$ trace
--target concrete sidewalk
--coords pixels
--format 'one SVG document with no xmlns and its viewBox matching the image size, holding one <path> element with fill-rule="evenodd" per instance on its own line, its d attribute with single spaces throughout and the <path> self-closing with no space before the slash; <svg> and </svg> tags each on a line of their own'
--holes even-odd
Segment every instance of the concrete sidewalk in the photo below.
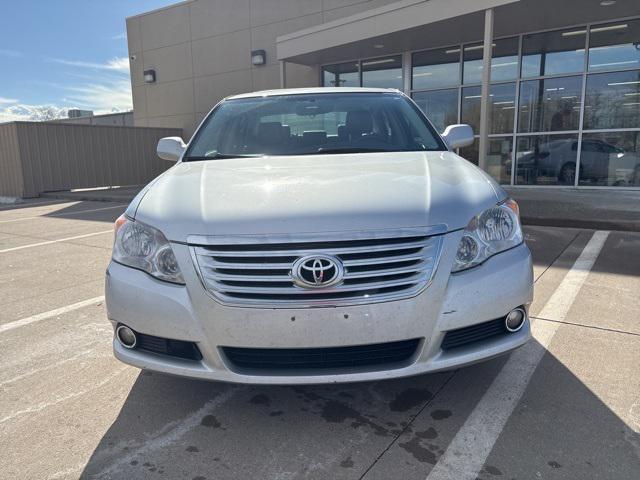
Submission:
<svg viewBox="0 0 640 480">
<path fill-rule="evenodd" d="M 507 187 L 507 191 L 520 205 L 522 221 L 527 225 L 553 226 L 598 229 L 633 231 L 640 231 L 640 190 L 632 190 L 624 189 L 618 190 L 562 188 L 539 187 L 535 188 Z"/>
<path fill-rule="evenodd" d="M 631 231 L 640 231 L 640 190 L 619 189 L 582 189 L 558 187 L 538 187 L 534 188 L 506 187 L 507 192 L 520 204 L 522 220 L 525 225 L 551 226 Z M 129 202 L 143 186 L 128 186 L 64 192 L 52 192 L 41 195 L 46 197 L 80 201 L 109 201 L 123 203 Z"/>
</svg>

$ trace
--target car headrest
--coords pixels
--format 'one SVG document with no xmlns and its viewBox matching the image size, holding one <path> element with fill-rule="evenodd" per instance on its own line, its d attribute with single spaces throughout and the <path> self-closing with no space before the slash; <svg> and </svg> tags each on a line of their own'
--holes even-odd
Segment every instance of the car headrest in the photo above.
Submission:
<svg viewBox="0 0 640 480">
<path fill-rule="evenodd" d="M 282 139 L 283 133 L 284 133 L 283 126 L 278 122 L 264 122 L 258 124 L 257 137 L 262 141 L 273 142 Z"/>
<path fill-rule="evenodd" d="M 304 131 L 302 141 L 304 145 L 320 145 L 325 143 L 327 136 L 326 131 L 317 130 L 313 131 Z"/>
<path fill-rule="evenodd" d="M 345 140 L 347 137 L 346 125 L 343 124 L 338 126 L 337 131 L 338 138 L 342 140 Z"/>
<path fill-rule="evenodd" d="M 365 110 L 360 110 L 356 111 L 351 111 L 347 113 L 346 120 L 346 129 L 349 134 L 359 134 L 370 133 L 373 128 L 373 118 L 370 112 Z"/>
</svg>

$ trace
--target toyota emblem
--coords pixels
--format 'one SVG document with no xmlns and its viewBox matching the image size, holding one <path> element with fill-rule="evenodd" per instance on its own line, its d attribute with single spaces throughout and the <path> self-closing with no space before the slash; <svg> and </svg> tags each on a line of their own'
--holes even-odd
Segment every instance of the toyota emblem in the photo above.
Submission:
<svg viewBox="0 0 640 480">
<path fill-rule="evenodd" d="M 300 258 L 294 263 L 291 274 L 295 284 L 301 287 L 310 288 L 324 288 L 335 285 L 343 280 L 344 272 L 344 268 L 341 262 L 338 258 L 327 255 L 311 255 Z"/>
</svg>

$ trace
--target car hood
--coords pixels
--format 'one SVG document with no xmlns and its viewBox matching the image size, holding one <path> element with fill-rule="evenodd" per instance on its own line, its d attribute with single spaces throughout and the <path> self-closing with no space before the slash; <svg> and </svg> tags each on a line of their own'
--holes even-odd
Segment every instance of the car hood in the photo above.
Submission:
<svg viewBox="0 0 640 480">
<path fill-rule="evenodd" d="M 380 153 L 269 157 L 216 160 L 179 163 L 157 179 L 129 210 L 130 214 L 135 208 L 135 219 L 159 228 L 170 241 L 185 242 L 188 235 L 223 235 L 290 234 L 337 231 L 386 229 L 445 225 L 447 230 L 464 228 L 472 217 L 505 197 L 504 191 L 487 175 L 470 163 L 450 152 L 387 152 Z"/>
</svg>

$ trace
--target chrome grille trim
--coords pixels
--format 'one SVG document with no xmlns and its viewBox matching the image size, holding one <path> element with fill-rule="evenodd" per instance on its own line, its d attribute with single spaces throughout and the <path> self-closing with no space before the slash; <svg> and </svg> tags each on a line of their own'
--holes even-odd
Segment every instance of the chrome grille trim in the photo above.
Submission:
<svg viewBox="0 0 640 480">
<path fill-rule="evenodd" d="M 267 255 L 274 257 L 285 257 L 294 256 L 298 257 L 314 253 L 321 253 L 329 255 L 360 253 L 372 253 L 421 248 L 423 247 L 423 241 L 414 241 L 412 242 L 402 243 L 378 246 L 368 246 L 348 248 L 309 248 L 289 250 L 252 250 L 244 251 L 240 250 L 236 251 L 217 250 L 209 248 L 195 247 L 196 254 L 205 255 L 209 255 L 213 253 L 215 257 L 261 257 Z"/>
<path fill-rule="evenodd" d="M 440 234 L 447 230 L 443 225 L 428 228 L 319 234 L 303 234 L 299 236 L 253 236 L 215 237 L 189 236 L 188 243 L 193 262 L 205 290 L 219 303 L 230 306 L 265 308 L 299 308 L 353 305 L 392 301 L 413 297 L 427 288 L 434 275 L 439 260 L 443 240 Z M 306 289 L 294 284 L 291 275 L 291 267 L 301 257 L 315 254 L 328 254 L 336 257 L 344 264 L 345 274 L 341 283 L 326 288 Z"/>
</svg>

